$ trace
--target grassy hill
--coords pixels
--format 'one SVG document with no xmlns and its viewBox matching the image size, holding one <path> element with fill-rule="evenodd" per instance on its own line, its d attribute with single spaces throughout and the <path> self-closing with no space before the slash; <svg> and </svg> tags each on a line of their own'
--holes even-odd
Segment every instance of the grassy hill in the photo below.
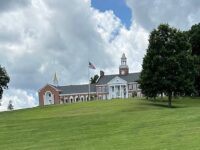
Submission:
<svg viewBox="0 0 200 150">
<path fill-rule="evenodd" d="M 0 113 L 0 150 L 20 150 L 24 149 L 49 150 L 118 150 L 133 150 L 143 149 L 154 150 L 158 149 L 167 150 L 177 149 L 184 150 L 196 150 L 200 148 L 200 99 L 179 98 L 172 103 L 176 107 L 170 109 L 163 106 L 167 104 L 166 102 L 152 102 L 140 99 L 117 100 L 101 101 L 96 101 L 72 104 L 52 106 L 7 112 Z"/>
</svg>

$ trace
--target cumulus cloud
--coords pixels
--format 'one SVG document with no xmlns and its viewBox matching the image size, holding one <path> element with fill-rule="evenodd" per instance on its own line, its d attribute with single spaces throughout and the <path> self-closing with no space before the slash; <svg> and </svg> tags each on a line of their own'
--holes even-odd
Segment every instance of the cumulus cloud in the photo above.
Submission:
<svg viewBox="0 0 200 150">
<path fill-rule="evenodd" d="M 185 0 L 166 0 L 168 1 L 160 0 L 139 0 L 141 1 L 135 0 L 126 0 L 128 5 L 133 11 L 132 10 L 133 16 L 133 20 L 134 20 L 140 24 L 141 26 L 150 31 L 154 28 L 155 28 L 161 23 L 168 23 L 171 25 L 184 30 L 188 29 L 190 26 L 200 21 L 200 1 L 198 0 L 189 0 L 191 1 Z"/>
<path fill-rule="evenodd" d="M 127 29 L 121 22 L 119 18 L 117 18 L 111 10 L 103 12 L 100 12 L 96 10 L 94 10 L 94 17 L 96 21 L 96 24 L 97 30 L 100 34 L 105 44 L 105 51 L 107 51 L 107 54 L 113 56 L 112 59 L 114 62 L 114 64 L 109 66 L 109 68 L 104 68 L 108 74 L 113 72 L 118 73 L 118 70 L 122 53 L 126 53 L 128 60 L 129 67 L 131 72 L 137 72 L 141 71 L 141 65 L 144 54 L 148 45 L 148 38 L 149 34 L 147 30 L 146 30 L 140 26 L 135 22 L 133 22 L 130 28 L 131 29 Z"/>
<path fill-rule="evenodd" d="M 119 18 L 118 20 L 112 12 L 105 13 L 106 18 L 99 20 L 104 21 L 109 18 L 112 23 L 109 29 L 105 29 L 109 23 L 101 25 L 97 16 L 98 12 L 90 7 L 90 1 L 83 1 L 77 0 L 69 3 L 68 1 L 60 1 L 56 2 L 53 0 L 39 1 L 41 0 L 32 0 L 31 5 L 5 13 L 0 14 L 1 19 L 0 26 L 1 37 L 0 38 L 0 49 L 2 64 L 2 66 L 5 66 L 11 79 L 9 86 L 11 90 L 13 89 L 17 92 L 17 88 L 24 92 L 28 90 L 32 90 L 36 91 L 44 85 L 52 82 L 54 72 L 57 72 L 61 85 L 83 83 L 88 81 L 88 59 L 98 66 L 100 68 L 107 69 L 114 65 L 113 57 L 115 57 L 112 53 L 108 53 L 108 45 L 109 41 L 107 38 L 111 32 L 120 26 Z M 15 95 L 15 92 L 9 92 L 10 96 Z M 37 102 L 37 98 L 33 97 L 32 100 Z M 107 30 L 100 32 L 100 28 Z M 14 101 L 18 100 L 21 98 L 15 99 Z M 4 97 L 5 101 L 8 100 Z"/>
<path fill-rule="evenodd" d="M 11 78 L 11 86 L 15 88 L 30 89 L 36 89 L 48 82 L 52 82 L 52 77 L 55 71 L 57 71 L 61 81 L 61 84 L 71 84 L 75 82 L 78 83 L 83 80 L 87 80 L 87 75 L 88 57 L 98 65 L 107 67 L 113 64 L 112 60 L 105 50 L 105 42 L 96 30 L 96 24 L 93 15 L 93 11 L 90 7 L 89 3 L 87 2 L 77 0 L 72 2 L 62 1 L 47 1 L 33 0 L 32 5 L 26 8 L 12 12 L 1 14 L 2 21 L 0 24 L 0 31 L 4 33 L 3 38 L 5 40 L 0 42 L 0 50 L 3 61 L 3 65 L 7 68 Z"/>
<path fill-rule="evenodd" d="M 37 93 L 24 91 L 19 89 L 13 89 L 8 91 L 7 90 L 4 94 L 3 99 L 1 102 L 0 111 L 5 111 L 9 110 L 7 108 L 10 101 L 12 101 L 12 105 L 13 105 L 15 110 L 29 107 L 34 107 L 38 106 L 38 102 L 36 101 L 35 100 L 35 99 L 37 95 Z"/>
<path fill-rule="evenodd" d="M 18 1 L 14 0 L 1 0 L 0 3 L 0 12 L 12 11 L 19 8 L 25 7 L 30 4 L 30 1 L 26 0 L 16 0 Z"/>
</svg>

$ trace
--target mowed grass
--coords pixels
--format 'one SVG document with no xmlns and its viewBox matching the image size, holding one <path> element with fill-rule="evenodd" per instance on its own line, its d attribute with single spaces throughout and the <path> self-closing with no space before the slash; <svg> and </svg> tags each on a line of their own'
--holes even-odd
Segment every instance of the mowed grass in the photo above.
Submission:
<svg viewBox="0 0 200 150">
<path fill-rule="evenodd" d="M 0 150 L 21 150 L 25 149 L 46 150 L 124 150 L 140 150 L 144 149 L 151 150 L 200 150 L 200 99 L 184 98 L 180 98 L 173 101 L 174 108 L 168 108 L 164 106 L 168 103 L 166 102 L 153 102 L 142 99 L 109 100 L 105 101 L 94 101 L 81 103 L 60 105 L 55 106 L 39 107 L 31 109 L 20 110 L 0 113 Z"/>
</svg>

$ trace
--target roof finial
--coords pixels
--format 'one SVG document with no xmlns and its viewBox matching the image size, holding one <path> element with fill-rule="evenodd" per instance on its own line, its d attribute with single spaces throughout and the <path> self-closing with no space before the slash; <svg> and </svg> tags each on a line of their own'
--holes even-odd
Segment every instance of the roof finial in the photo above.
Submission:
<svg viewBox="0 0 200 150">
<path fill-rule="evenodd" d="M 121 58 L 124 59 L 126 59 L 125 53 L 123 53 Z"/>
<path fill-rule="evenodd" d="M 54 76 L 53 83 L 55 86 L 58 86 L 58 80 L 56 72 L 55 72 Z"/>
</svg>

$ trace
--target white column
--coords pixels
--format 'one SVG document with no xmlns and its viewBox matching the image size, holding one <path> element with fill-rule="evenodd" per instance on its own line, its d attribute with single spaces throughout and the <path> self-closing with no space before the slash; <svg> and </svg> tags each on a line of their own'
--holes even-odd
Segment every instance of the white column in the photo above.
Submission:
<svg viewBox="0 0 200 150">
<path fill-rule="evenodd" d="M 73 102 L 76 103 L 76 100 L 74 95 L 73 98 Z"/>
<path fill-rule="evenodd" d="M 43 95 L 43 104 L 46 105 L 46 97 L 47 96 Z"/>
<path fill-rule="evenodd" d="M 123 93 L 122 91 L 123 95 L 123 98 L 125 98 L 124 93 L 125 85 L 123 85 Z"/>
<path fill-rule="evenodd" d="M 112 87 L 108 86 L 108 99 L 110 99 L 111 95 L 110 97 L 111 93 L 110 87 L 111 88 Z"/>
<path fill-rule="evenodd" d="M 121 98 L 123 98 L 123 85 L 120 86 L 121 92 L 120 90 L 121 94 Z"/>
<path fill-rule="evenodd" d="M 112 86 L 110 86 L 109 89 L 109 99 L 113 98 L 112 97 Z"/>
<path fill-rule="evenodd" d="M 120 94 L 120 98 L 122 98 L 121 91 L 121 84 L 120 86 L 120 92 L 119 90 Z"/>
<path fill-rule="evenodd" d="M 128 98 L 128 85 L 126 85 L 126 98 Z"/>
<path fill-rule="evenodd" d="M 115 84 L 114 87 L 114 98 L 116 98 L 116 93 Z"/>
</svg>

